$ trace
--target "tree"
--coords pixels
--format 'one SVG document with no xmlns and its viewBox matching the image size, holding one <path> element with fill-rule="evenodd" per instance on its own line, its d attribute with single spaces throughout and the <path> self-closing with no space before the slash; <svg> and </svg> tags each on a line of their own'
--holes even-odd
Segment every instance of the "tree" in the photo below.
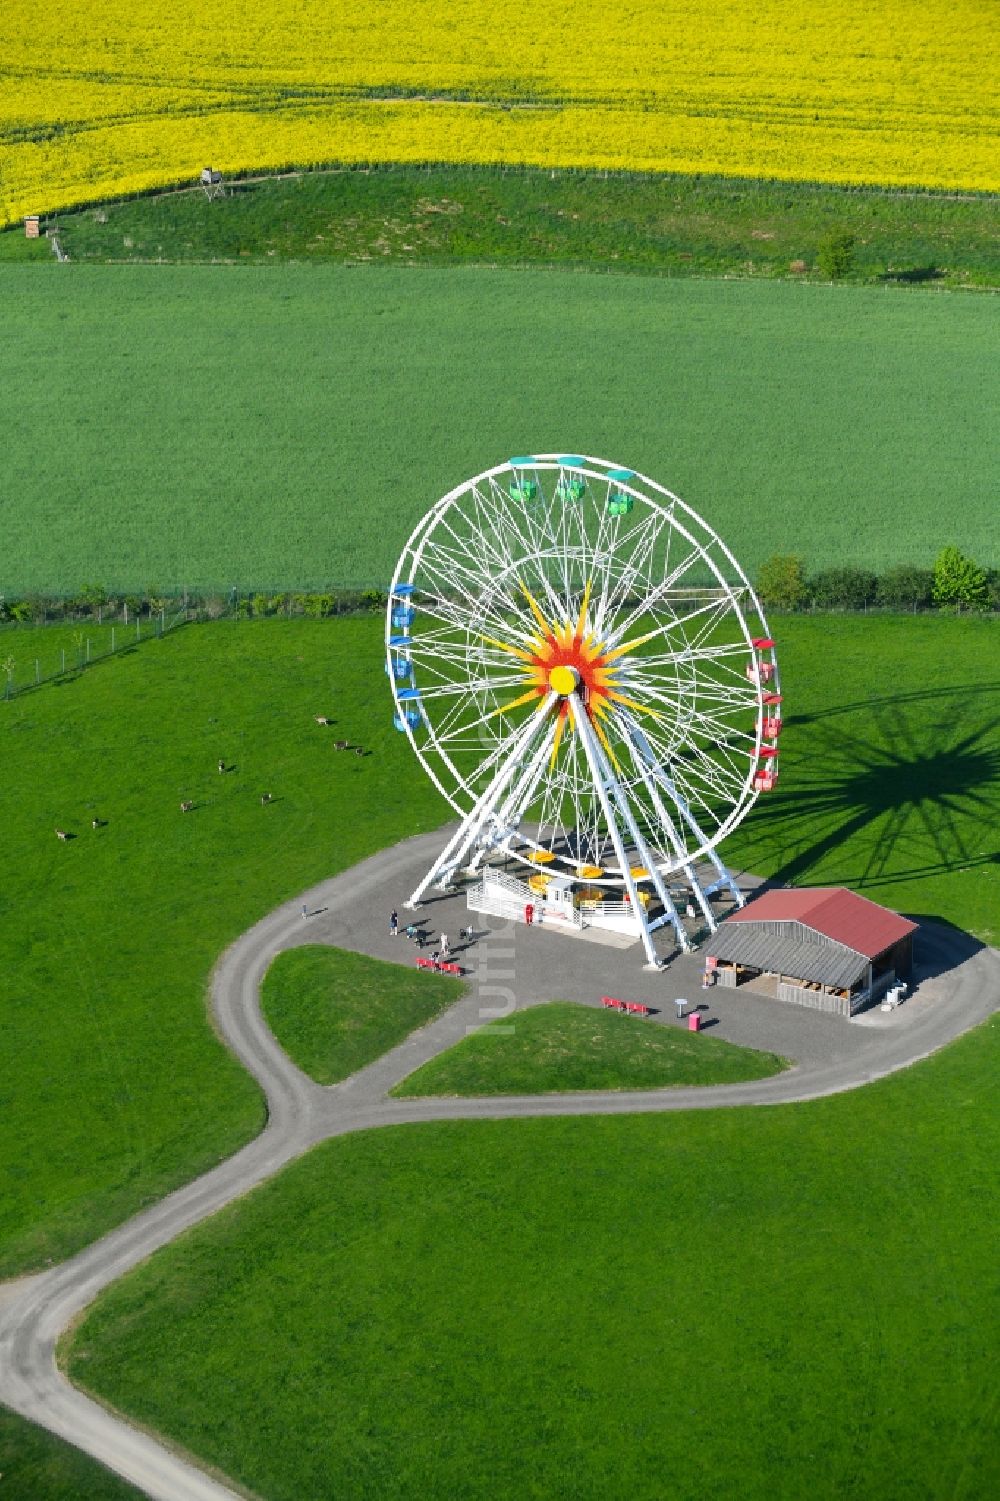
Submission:
<svg viewBox="0 0 1000 1501">
<path fill-rule="evenodd" d="M 830 281 L 840 280 L 848 274 L 852 267 L 855 238 L 852 234 L 841 231 L 831 231 L 818 245 L 817 262 L 822 275 Z"/>
<path fill-rule="evenodd" d="M 109 601 L 107 591 L 103 585 L 95 583 L 83 585 L 79 597 L 79 603 L 81 607 L 90 609 L 95 618 L 99 617 L 99 613 Z"/>
<path fill-rule="evenodd" d="M 931 602 L 933 581 L 933 571 L 911 564 L 901 564 L 889 569 L 879 578 L 877 586 L 877 600 L 880 605 L 895 609 L 916 609 L 928 606 Z"/>
<path fill-rule="evenodd" d="M 326 593 L 310 593 L 302 596 L 302 603 L 303 613 L 309 618 L 317 619 L 324 618 L 332 614 L 334 609 L 334 600 L 332 594 Z"/>
<path fill-rule="evenodd" d="M 839 567 L 821 571 L 810 581 L 809 590 L 813 603 L 822 609 L 860 610 L 875 599 L 877 582 L 874 574 L 867 570 L 850 567 Z"/>
<path fill-rule="evenodd" d="M 762 564 L 758 572 L 757 591 L 763 604 L 768 607 L 788 611 L 799 609 L 807 602 L 808 598 L 803 559 L 796 555 L 773 555 Z"/>
<path fill-rule="evenodd" d="M 1000 569 L 990 569 L 986 571 L 987 602 L 990 609 L 1000 612 Z"/>
<path fill-rule="evenodd" d="M 988 604 L 988 582 L 985 570 L 972 560 L 963 555 L 957 547 L 949 546 L 942 550 L 935 561 L 933 573 L 932 597 L 935 604 L 944 609 L 985 608 Z"/>
</svg>

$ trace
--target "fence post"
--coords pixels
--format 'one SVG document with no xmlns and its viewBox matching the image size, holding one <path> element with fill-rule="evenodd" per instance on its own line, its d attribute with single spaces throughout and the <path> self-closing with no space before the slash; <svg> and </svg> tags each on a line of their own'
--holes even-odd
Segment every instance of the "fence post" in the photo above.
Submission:
<svg viewBox="0 0 1000 1501">
<path fill-rule="evenodd" d="M 116 629 L 114 625 L 111 626 L 111 653 L 114 654 L 116 647 L 115 641 L 116 637 Z"/>
<path fill-rule="evenodd" d="M 86 663 L 89 664 L 91 659 L 91 641 L 88 636 L 86 639 Z"/>
<path fill-rule="evenodd" d="M 37 658 L 35 663 L 36 669 L 36 686 L 41 682 L 40 674 L 40 663 Z"/>
<path fill-rule="evenodd" d="M 61 651 L 62 666 L 61 669 L 62 673 L 65 674 L 66 668 L 65 649 L 64 647 Z"/>
</svg>

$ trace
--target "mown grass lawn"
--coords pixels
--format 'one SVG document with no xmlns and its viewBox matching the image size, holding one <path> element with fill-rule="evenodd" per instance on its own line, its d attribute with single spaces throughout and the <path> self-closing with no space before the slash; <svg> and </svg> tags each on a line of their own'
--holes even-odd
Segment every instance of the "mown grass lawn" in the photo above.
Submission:
<svg viewBox="0 0 1000 1501">
<path fill-rule="evenodd" d="M 4 879 L 0 888 L 0 1001 L 5 1053 L 0 1168 L 0 1276 L 63 1257 L 233 1149 L 263 1123 L 260 1095 L 214 1036 L 205 1013 L 207 976 L 224 946 L 275 904 L 380 847 L 444 821 L 447 811 L 392 728 L 380 657 L 381 621 L 358 618 L 320 623 L 278 620 L 195 626 L 0 706 L 0 759 L 5 775 Z M 996 943 L 1000 908 L 1000 686 L 996 622 L 954 619 L 817 617 L 776 621 L 787 709 L 780 787 L 761 802 L 725 850 L 732 864 L 806 884 L 844 882 L 905 912 L 939 916 Z M 343 732 L 371 748 L 369 757 L 336 757 L 328 742 Z M 329 731 L 313 724 L 315 712 L 335 719 Z M 79 836 L 64 845 L 55 839 L 56 826 Z M 180 814 L 181 798 L 198 802 L 193 814 Z M 219 757 L 235 769 L 219 776 Z M 264 789 L 277 801 L 261 808 Z"/>
<path fill-rule="evenodd" d="M 640 1089 L 736 1082 L 766 1077 L 780 1071 L 786 1062 L 774 1054 L 739 1047 L 721 1040 L 663 1028 L 635 1018 L 559 1001 L 518 1012 L 516 1026 L 495 1021 L 421 1067 L 390 1092 L 401 1097 L 547 1093 L 585 1090 Z"/>
<path fill-rule="evenodd" d="M 810 567 L 929 562 L 953 540 L 985 565 L 1000 564 L 993 503 L 989 404 L 1000 304 L 993 298 L 939 296 L 865 288 L 603 276 L 570 271 L 316 267 L 109 267 L 74 265 L 49 275 L 27 266 L 4 269 L 5 358 L 0 374 L 7 460 L 1 589 L 8 597 L 102 583 L 112 589 L 323 587 L 331 584 L 384 586 L 412 526 L 448 489 L 513 454 L 552 451 L 593 453 L 650 474 L 704 514 L 751 573 L 773 552 L 801 552 Z"/>
<path fill-rule="evenodd" d="M 999 1146 L 995 1088 L 1000 1025 L 981 1027 L 933 1059 L 867 1088 L 810 1104 L 638 1117 L 433 1124 L 367 1133 L 330 1142 L 152 1259 L 103 1296 L 63 1351 L 74 1379 L 209 1459 L 271 1501 L 357 1497 L 596 1501 L 600 1498 L 736 1498 L 951 1497 L 974 1501 L 996 1492 L 994 1166 Z"/>
<path fill-rule="evenodd" d="M 845 885 L 908 915 L 943 918 L 994 944 L 1000 943 L 1000 628 L 998 619 L 829 616 L 771 619 L 781 654 L 785 717 L 782 735 L 781 777 L 774 793 L 762 797 L 725 847 L 728 863 L 796 885 Z"/>
<path fill-rule="evenodd" d="M 325 624 L 296 621 L 191 626 L 62 682 L 0 704 L 0 757 L 5 779 L 4 877 L 0 891 L 0 1001 L 4 1034 L 3 1131 L 0 1137 L 0 1275 L 62 1257 L 228 1153 L 260 1128 L 264 1112 L 259 1092 L 217 1039 L 206 1013 L 207 976 L 224 946 L 275 904 L 405 834 L 441 821 L 440 800 L 395 743 L 379 656 L 379 621 L 360 618 Z M 330 743 L 338 734 L 357 739 L 372 752 L 365 757 L 336 757 Z M 314 724 L 317 712 L 334 719 L 329 729 Z M 196 802 L 191 814 L 180 813 L 182 799 Z M 56 827 L 77 836 L 60 844 Z M 276 800 L 262 808 L 264 790 Z"/>
<path fill-rule="evenodd" d="M 414 973 L 412 969 L 343 950 L 310 945 L 279 954 L 268 969 L 262 988 L 262 1010 L 271 1030 L 291 1058 L 318 1083 L 329 1085 L 344 1079 L 395 1046 L 412 1031 L 425 1024 L 458 999 L 463 990 L 447 977 Z"/>
</svg>

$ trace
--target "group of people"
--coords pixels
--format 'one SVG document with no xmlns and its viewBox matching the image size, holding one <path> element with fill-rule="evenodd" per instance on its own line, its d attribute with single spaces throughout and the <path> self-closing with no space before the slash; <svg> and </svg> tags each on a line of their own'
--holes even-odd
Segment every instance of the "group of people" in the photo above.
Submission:
<svg viewBox="0 0 1000 1501">
<path fill-rule="evenodd" d="M 405 936 L 415 942 L 418 948 L 422 950 L 426 935 L 423 928 L 414 924 L 408 924 L 404 931 Z M 448 935 L 442 931 L 439 942 L 439 949 L 435 952 L 434 957 L 448 958 L 450 953 L 450 947 Z M 399 923 L 397 910 L 393 909 L 389 918 L 389 930 L 390 936 L 395 937 L 399 935 Z"/>
<path fill-rule="evenodd" d="M 450 960 L 451 954 L 450 940 L 447 933 L 441 932 L 437 947 L 432 952 L 431 958 L 434 962 Z M 418 949 L 422 950 L 428 937 L 423 928 L 416 924 L 408 924 L 404 930 L 404 935 L 416 944 Z M 398 912 L 393 908 L 389 917 L 389 932 L 392 937 L 400 936 Z M 466 942 L 472 939 L 472 928 L 462 928 L 460 932 L 460 941 Z"/>
</svg>

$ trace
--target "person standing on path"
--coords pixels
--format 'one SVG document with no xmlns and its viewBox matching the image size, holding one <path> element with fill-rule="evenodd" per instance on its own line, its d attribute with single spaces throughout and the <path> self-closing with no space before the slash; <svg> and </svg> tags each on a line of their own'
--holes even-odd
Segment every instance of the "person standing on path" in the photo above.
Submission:
<svg viewBox="0 0 1000 1501">
<path fill-rule="evenodd" d="M 398 912 L 394 909 L 390 912 L 389 923 L 389 930 L 390 936 L 394 937 L 398 936 Z"/>
<path fill-rule="evenodd" d="M 440 942 L 441 955 L 443 959 L 447 960 L 450 955 L 449 940 L 447 934 L 442 931 Z"/>
<path fill-rule="evenodd" d="M 306 919 L 308 915 L 308 909 L 306 904 L 302 904 L 301 915 L 303 919 Z"/>
</svg>

